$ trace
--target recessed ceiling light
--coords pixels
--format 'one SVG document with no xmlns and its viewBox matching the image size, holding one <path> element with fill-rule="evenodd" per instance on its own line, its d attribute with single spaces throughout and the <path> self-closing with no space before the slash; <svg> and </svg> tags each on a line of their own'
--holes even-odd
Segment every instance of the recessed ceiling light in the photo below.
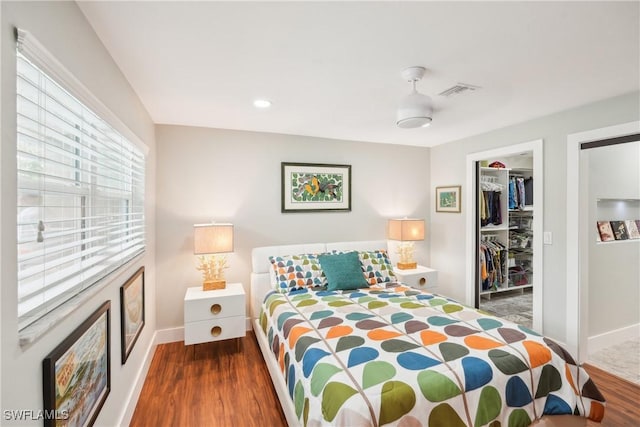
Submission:
<svg viewBox="0 0 640 427">
<path fill-rule="evenodd" d="M 256 108 L 260 108 L 265 109 L 263 108 L 268 108 L 272 105 L 271 101 L 263 99 L 256 99 L 253 104 Z"/>
</svg>

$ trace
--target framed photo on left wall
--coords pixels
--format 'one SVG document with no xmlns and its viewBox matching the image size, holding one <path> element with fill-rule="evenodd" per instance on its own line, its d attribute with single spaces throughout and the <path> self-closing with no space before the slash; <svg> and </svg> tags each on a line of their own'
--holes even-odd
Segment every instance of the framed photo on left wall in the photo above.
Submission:
<svg viewBox="0 0 640 427">
<path fill-rule="evenodd" d="M 121 338 L 121 364 L 125 363 L 139 336 L 145 323 L 145 303 L 144 280 L 144 267 L 141 267 L 134 273 L 120 289 Z"/>
<path fill-rule="evenodd" d="M 110 301 L 106 301 L 43 360 L 43 394 L 44 408 L 48 416 L 44 417 L 44 427 L 53 427 L 63 421 L 65 425 L 92 426 L 96 419 L 110 391 Z"/>
</svg>

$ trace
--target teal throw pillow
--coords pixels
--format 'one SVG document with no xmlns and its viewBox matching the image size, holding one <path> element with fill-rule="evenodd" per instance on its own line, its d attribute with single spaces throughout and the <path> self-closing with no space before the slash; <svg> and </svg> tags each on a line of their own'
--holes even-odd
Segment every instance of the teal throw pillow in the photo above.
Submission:
<svg viewBox="0 0 640 427">
<path fill-rule="evenodd" d="M 328 282 L 328 290 L 351 290 L 365 288 L 369 286 L 363 275 L 361 264 L 357 252 L 350 252 L 339 254 L 325 254 L 318 256 L 319 260 Z"/>
</svg>

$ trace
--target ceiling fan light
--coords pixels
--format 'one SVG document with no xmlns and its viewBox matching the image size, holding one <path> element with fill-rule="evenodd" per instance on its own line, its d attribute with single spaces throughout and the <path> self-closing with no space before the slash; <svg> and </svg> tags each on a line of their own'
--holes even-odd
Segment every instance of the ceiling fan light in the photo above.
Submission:
<svg viewBox="0 0 640 427">
<path fill-rule="evenodd" d="M 418 92 L 414 92 L 404 97 L 397 111 L 397 118 L 396 125 L 401 128 L 409 128 L 426 127 L 431 124 L 433 111 L 431 98 Z"/>
</svg>

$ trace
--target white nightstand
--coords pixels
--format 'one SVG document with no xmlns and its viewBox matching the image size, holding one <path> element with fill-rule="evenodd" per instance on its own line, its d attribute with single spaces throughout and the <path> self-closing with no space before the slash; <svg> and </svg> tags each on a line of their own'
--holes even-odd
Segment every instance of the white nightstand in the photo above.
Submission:
<svg viewBox="0 0 640 427">
<path fill-rule="evenodd" d="M 417 289 L 426 289 L 431 290 L 437 287 L 437 279 L 438 271 L 433 269 L 419 265 L 416 269 L 410 269 L 404 270 L 398 269 L 394 269 L 394 272 L 398 281 Z"/>
<path fill-rule="evenodd" d="M 201 286 L 188 288 L 184 300 L 184 339 L 185 345 L 224 340 L 234 338 L 245 337 L 246 312 L 245 295 L 242 283 L 228 283 L 225 289 L 204 291 Z"/>
</svg>

